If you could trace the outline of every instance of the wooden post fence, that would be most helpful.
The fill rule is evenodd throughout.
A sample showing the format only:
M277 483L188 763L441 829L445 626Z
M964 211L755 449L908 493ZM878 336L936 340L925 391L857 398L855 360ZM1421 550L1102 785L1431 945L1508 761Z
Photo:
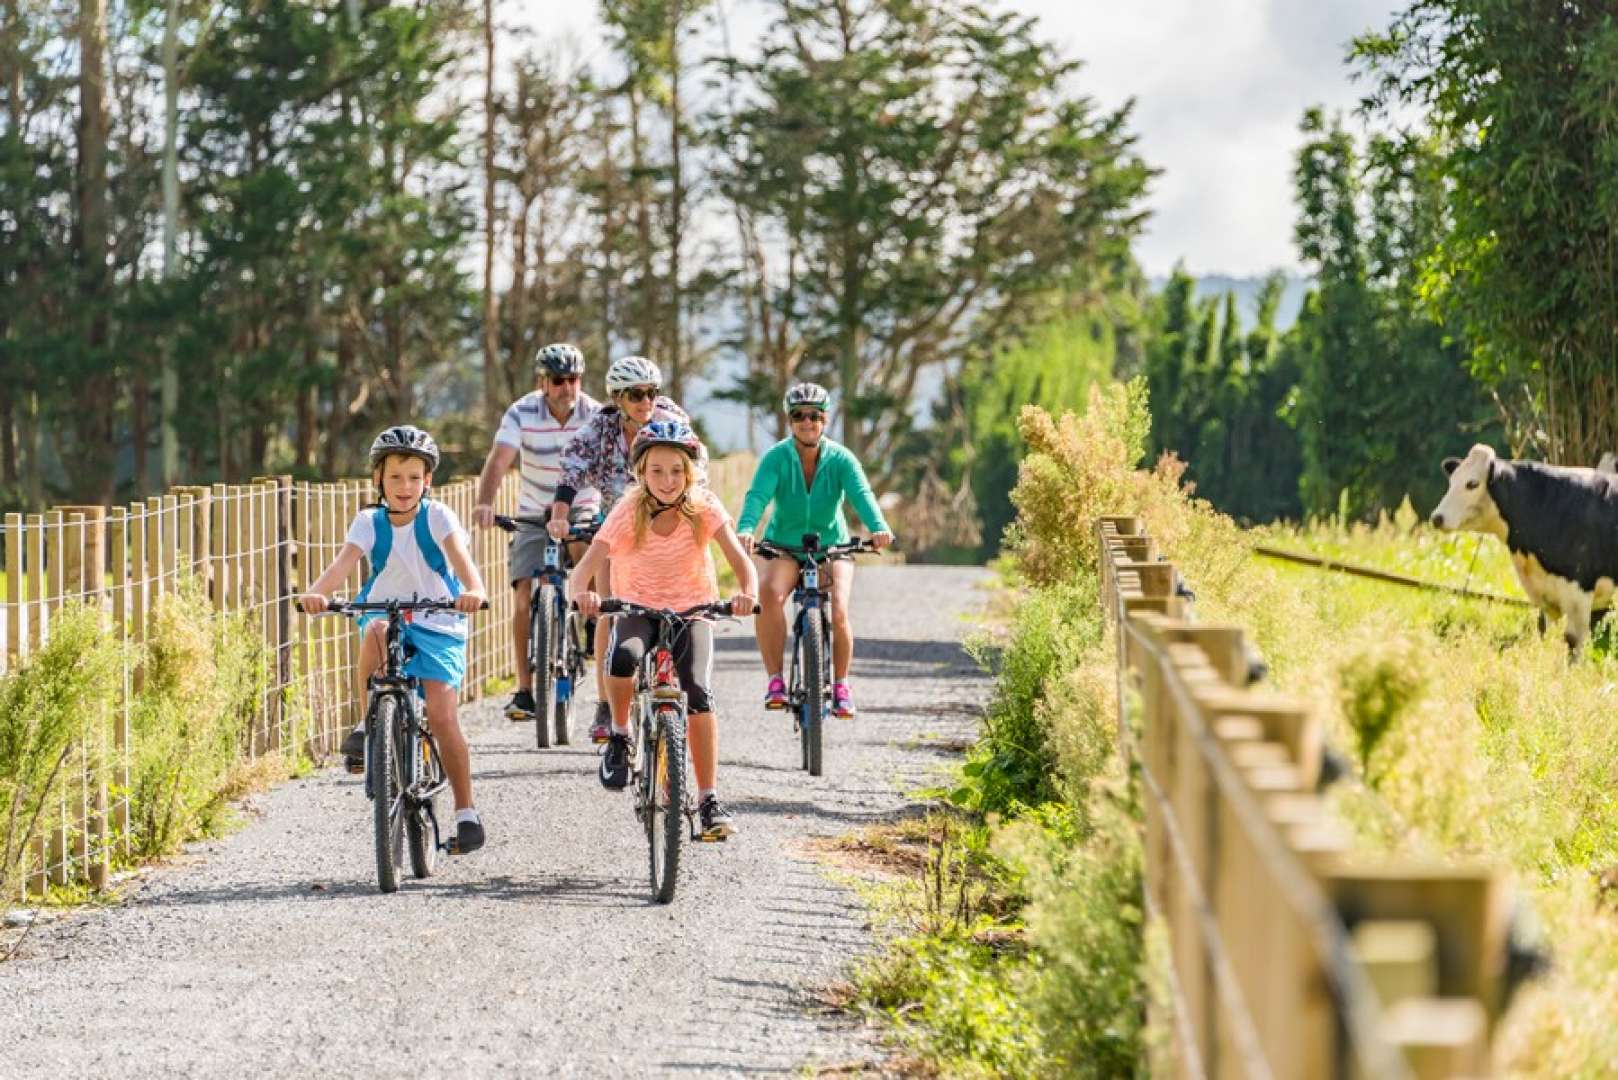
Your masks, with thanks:
M1139 769L1145 806L1145 905L1167 929L1173 1062L1155 1062L1153 1071L1208 1078L1369 1077L1477 1077L1488 1072L1490 1034L1504 1006L1509 895L1493 868L1373 858L1353 852L1345 829L1333 822L1318 791L1325 740L1319 711L1309 701L1251 685L1243 630L1192 621L1172 563L1162 560L1138 518L1106 517L1097 522L1103 603L1118 637L1120 745Z

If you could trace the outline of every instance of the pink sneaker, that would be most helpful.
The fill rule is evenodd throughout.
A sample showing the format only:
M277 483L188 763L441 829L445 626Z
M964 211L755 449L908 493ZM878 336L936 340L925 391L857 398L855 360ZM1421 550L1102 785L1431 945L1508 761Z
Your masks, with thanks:
M787 693L784 680L779 674L771 677L766 692L764 705L767 710L783 710L787 704Z
M856 710L848 684L844 682L838 682L834 684L832 698L832 715L840 719L851 719L856 715Z

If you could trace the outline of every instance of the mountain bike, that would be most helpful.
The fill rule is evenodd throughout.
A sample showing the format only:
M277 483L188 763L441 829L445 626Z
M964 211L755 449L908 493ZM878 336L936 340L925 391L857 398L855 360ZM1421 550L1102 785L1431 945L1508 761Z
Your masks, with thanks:
M821 566L835 559L878 550L868 539L860 538L821 549L818 534L805 534L799 547L759 541L754 549L762 558L794 558L800 565L799 581L792 596L796 609L792 620L792 656L788 686L788 701L800 739L802 760L801 767L817 778L823 774L824 722L829 713L832 696L832 597L829 585L821 585Z
M452 601L395 600L356 603L332 600L327 609L329 613L355 616L371 613L386 615L387 625L384 667L369 679L364 765L365 791L373 806L374 841L379 890L385 893L396 892L406 850L413 876L421 880L433 874L439 852L454 853L455 839L441 840L435 801L449 784L418 695L418 680L404 672L408 649L403 636L408 613L454 610Z
M534 722L537 748L569 745L572 704L584 673L587 653L583 639L587 628L566 602L567 542L589 542L599 526L574 526L565 540L548 539L540 569L532 576L527 662L533 675ZM539 517L511 517L495 514L495 524L509 533L521 528L544 529L548 519Z
M687 698L679 683L672 643L685 623L706 617L731 617L730 603L720 601L699 605L683 611L648 608L620 599L603 599L599 608L602 615L646 616L657 627L656 636L638 668L630 713L631 736L630 781L636 815L648 840L650 881L656 902L669 903L675 894L682 843L687 837L694 842L724 839L704 835L696 826L697 807L687 751Z

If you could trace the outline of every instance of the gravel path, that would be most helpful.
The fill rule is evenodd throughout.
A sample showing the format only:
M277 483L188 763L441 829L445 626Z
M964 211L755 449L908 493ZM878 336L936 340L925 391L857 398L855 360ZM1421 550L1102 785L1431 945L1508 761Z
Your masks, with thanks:
M386 898L375 891L367 804L357 781L332 768L256 798L251 825L146 877L124 904L36 928L13 961L0 965L0 1075L11 1078L293 1075L332 1077L798 1075L817 1066L876 1057L867 1033L814 1007L813 992L840 975L871 940L862 906L803 853L803 841L881 819L904 805L902 790L930 777L945 757L928 743L968 736L988 685L958 646L981 602L985 572L973 568L863 567L856 599L858 720L829 730L827 777L803 774L789 722L753 705L762 683L749 627L732 624L718 636L715 681L723 718L721 789L737 813L740 834L725 844L688 847L676 901L665 908L648 902L644 844L625 795L599 788L592 747L533 750L529 728L506 724L491 701L466 709L478 799L490 832L489 846Z

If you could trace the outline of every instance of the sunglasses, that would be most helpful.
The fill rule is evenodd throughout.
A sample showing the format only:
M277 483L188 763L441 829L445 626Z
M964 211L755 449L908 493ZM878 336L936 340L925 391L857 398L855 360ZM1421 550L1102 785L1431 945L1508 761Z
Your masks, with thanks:
M577 384L580 380L580 376L576 375L550 375L547 380L553 385L557 386L571 384Z
M825 414L822 410L808 409L806 410L798 410L792 411L789 415L792 422L802 422L812 420L824 422Z
M658 388L632 387L619 392L623 398L633 403L638 403L655 398L658 393Z

